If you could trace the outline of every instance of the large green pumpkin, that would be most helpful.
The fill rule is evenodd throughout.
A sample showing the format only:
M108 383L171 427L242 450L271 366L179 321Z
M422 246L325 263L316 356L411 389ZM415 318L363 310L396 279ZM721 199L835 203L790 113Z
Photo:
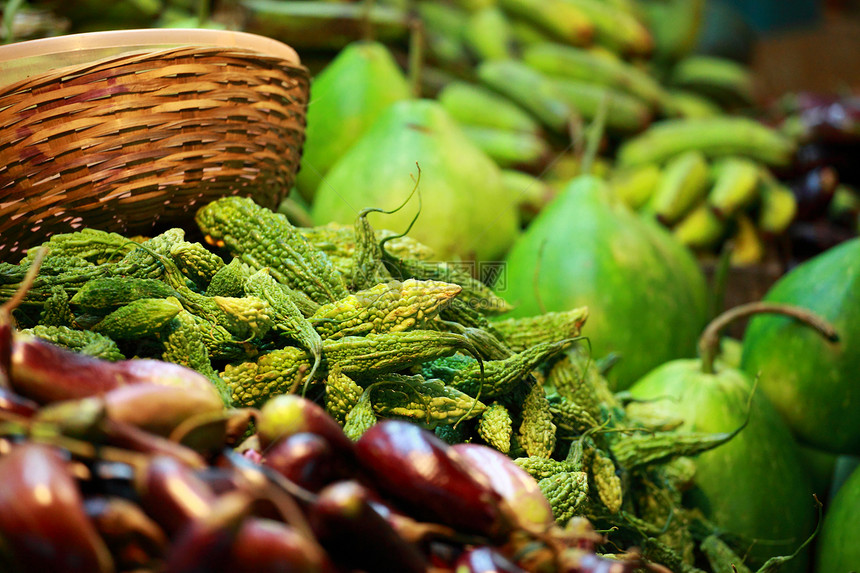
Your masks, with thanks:
M823 339L815 332L789 318L777 316L758 316L751 320L743 340L742 368L751 375L760 375L760 385L800 441L821 449L838 453L860 454L860 323L860 237L839 245L794 268L777 282L765 296L763 300L787 303L809 309L829 321L840 336L839 342L834 344Z
M331 167L370 126L388 106L395 102L412 97L410 87L403 73L385 45L377 42L359 41L348 45L312 80L307 115L307 127L301 162L295 185L302 197L310 201L319 184Z
M513 246L507 258L506 283L497 283L496 288L515 308L509 316L531 316L546 311L560 311L585 306L589 307L589 320L584 334L590 339L595 357L617 352L622 359L607 375L616 389L623 389L657 365L675 358L695 356L695 342L706 320L706 285L702 274L691 254L655 223L642 219L621 202L614 199L604 181L592 176L580 176L575 179L542 211Z
M442 261L463 260L494 261L503 256L517 235L519 227L516 204L504 186L500 169L488 156L474 145L440 104L431 100L403 100L391 105L360 139L334 165L318 189L312 209L312 217L319 225L330 222L353 223L360 209L372 207L390 210L403 203L412 190L420 168L419 186L421 210L409 236L433 248ZM414 200L396 213L372 219L374 226L400 231L407 228L418 207L418 200Z
M753 385L742 371L718 364L714 373L705 373L700 359L681 359L669 362L653 370L630 388L631 394L642 402L630 405L630 413L635 416L637 409L644 409L651 414L685 421L678 431L730 432L740 427L746 419L749 403L749 420L743 430L728 442L697 457L693 489L685 495L688 503L702 510L706 516L726 531L743 536L750 541L749 564L754 570L771 556L792 554L812 532L815 514L810 480L790 431L761 391L750 397ZM780 569L784 573L806 573L809 554L804 551Z

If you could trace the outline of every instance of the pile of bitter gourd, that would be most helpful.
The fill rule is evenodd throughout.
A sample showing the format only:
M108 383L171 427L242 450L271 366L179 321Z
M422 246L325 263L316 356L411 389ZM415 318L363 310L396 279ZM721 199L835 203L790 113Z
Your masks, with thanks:
M361 211L353 226L294 227L285 216L264 208L245 198L226 197L199 209L195 220L209 245L185 240L185 230L176 227L150 238L133 238L91 229L51 237L38 276L14 316L23 331L79 352L110 359L154 357L188 366L210 378L229 407L258 407L277 394L300 392L320 402L354 440L381 418L404 418L431 430L450 443L473 441L487 444L510 456L537 480L561 524L580 514L607 530L618 547L640 546L643 556L677 571L697 571L692 564L706 554L718 562L734 558L708 522L682 505L682 492L691 482L695 468L690 456L728 441L732 434L677 434L673 420L633 420L625 413L623 396L613 395L601 373L611 361L593 361L579 333L588 314L586 308L522 319L505 319L506 302L458 267L433 261L430 249L408 238L374 230L367 218L374 210ZM33 259L34 248L19 264L0 263L0 301L12 298Z

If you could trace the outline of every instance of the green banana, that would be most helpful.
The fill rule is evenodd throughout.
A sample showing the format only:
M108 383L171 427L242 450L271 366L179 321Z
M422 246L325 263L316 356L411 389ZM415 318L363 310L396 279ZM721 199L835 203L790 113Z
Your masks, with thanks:
M634 210L638 210L648 203L657 187L662 171L660 167L654 164L647 164L640 166L615 170L609 180L609 184L615 196Z
M726 106L743 105L751 105L754 101L754 84L752 75L749 68L739 63L729 59L703 55L691 55L681 60L673 67L668 80L670 85L702 94Z
M755 201L759 193L761 178L761 166L754 161L740 157L728 157L713 163L712 170L714 185L708 193L707 201L712 210L720 217L725 218L732 216Z
M596 85L583 81L560 79L552 80L558 91L572 109L578 113L584 120L591 121L596 117L605 97L607 107L605 123L607 131L628 133L641 131L647 127L651 121L652 115L651 111L647 104L634 96L618 91L610 87Z
M468 74L473 64L471 56L465 42L465 31L468 14L456 8L442 3L426 1L419 1L416 7L416 11L423 25L428 60L447 71L454 72L458 75Z
M507 59L514 56L513 50L514 42L510 25L505 14L500 8L493 6L472 13L468 18L464 31L464 39L466 47L475 55L478 60L490 60Z
M709 179L709 165L704 155L697 151L688 151L673 158L666 164L653 195L646 208L647 212L652 212L661 222L667 225L671 225L685 216L707 194Z
M619 59L610 57L588 50L551 42L528 45L523 49L522 60L536 70L548 76L584 81L594 84L609 86L638 97L655 108L661 108L667 100L668 96L665 90L657 80L641 69Z
M477 76L482 84L504 95L528 111L546 127L559 134L566 135L572 118L572 111L552 81L547 77L518 60L495 60L482 62L476 69Z
M793 221L797 211L797 203L796 198L792 190L772 177L764 177L761 189L756 224L764 236L775 236L784 233Z
M461 128L469 139L497 163L501 167L517 167L538 169L547 162L551 154L552 150L549 144L537 134L529 132L512 131L498 128L462 125Z
M591 20L595 30L595 39L597 43L625 56L649 56L654 48L654 40L648 28L635 16L630 12L612 5L602 0L567 0L568 4L576 6Z
M718 104L707 97L703 95L685 90L675 89L668 89L668 98L663 110L668 117L677 118L700 118L720 116L724 113Z
M728 226L726 221L716 216L704 200L694 208L672 228L672 234L683 244L693 249L709 249L718 244L725 234Z
M520 49L525 46L554 41L552 36L548 35L544 30L536 26L530 22L517 17L512 16L509 21L511 26L511 34L517 45Z
M617 153L618 164L624 166L640 165L646 163L662 163L680 153L690 150L698 150L710 158L733 155L749 157L769 165L784 166L791 163L796 146L794 141L777 131L748 118L722 116L709 118L671 119L652 124L646 131L622 144Z
M587 15L578 7L564 0L498 0L498 5L509 14L526 20L549 33L557 39L573 45L587 45L592 42L595 32L593 23Z
M242 0L241 7L245 17L243 30L257 34L287 41L294 47L330 49L341 49L351 42L361 38L368 24L372 25L375 39L383 43L401 40L409 35L409 16L407 11L384 5L368 7L358 3L340 3L270 0Z
M476 12L485 8L496 6L498 0L453 0L453 4L459 8L468 12Z
M539 134L541 130L539 122L527 112L508 98L479 85L463 81L453 81L444 87L437 96L437 100L460 125L493 128L535 134Z
M643 14L643 19L653 36L655 43L654 55L656 59L667 61L673 61L685 56L694 48L700 35L707 0L665 0L659 1L637 2Z

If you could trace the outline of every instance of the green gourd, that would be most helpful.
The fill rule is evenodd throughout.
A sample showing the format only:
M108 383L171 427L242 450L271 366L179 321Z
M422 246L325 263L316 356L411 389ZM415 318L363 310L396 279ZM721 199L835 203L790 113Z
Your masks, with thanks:
M823 450L846 454L860 454L860 386L857 381L860 370L860 237L836 246L796 267L784 276L766 293L764 300L797 305L812 310L832 323L840 337L836 345L823 340L785 317L762 316L751 319L743 340L742 368L750 375L759 374L761 388L787 422L799 441Z
M308 201L312 199L317 187L331 167L366 130L391 103L411 97L410 87L403 73L386 47L381 43L368 41L350 43L312 80L310 100L308 104L306 138L303 148L302 159L295 185L300 194Z
M497 260L513 242L518 232L517 207L504 188L499 167L472 143L440 104L431 100L402 100L392 105L331 169L318 189L311 214L317 224L332 222L352 223L358 211L370 207L389 211L401 204L415 186L413 179L417 179L420 196L420 212L409 236L435 249L438 260ZM414 203L395 213L385 215L384 226L389 229L406 230L419 207Z
M703 275L689 252L656 224L639 217L620 201L614 198L604 180L588 175L575 178L538 216L513 246L507 257L507 286L496 285L496 290L516 308L504 317L534 316L549 311L563 311L581 307L588 307L588 323L584 333L591 342L594 356L601 357L613 352L620 354L622 360L609 371L610 382L618 389L624 389L652 368L668 360L695 355L695 340L706 320L706 287Z
M771 557L792 554L807 538L813 530L815 515L811 481L790 431L766 397L756 386L752 377L715 359L719 345L719 331L731 321L754 313L779 312L803 319L825 336L833 336L832 328L816 317L794 307L751 303L728 311L711 322L699 340L701 358L672 360L654 369L630 387L629 392L637 400L626 407L631 417L664 417L684 420L676 432L731 432L743 428L727 442L697 456L694 486L686 495L689 503L700 510L719 527L746 540L748 545L736 548L741 555L749 554L746 565L755 570ZM807 571L808 553L804 551L783 566L783 573Z
M830 573L856 571L860 570L860 546L857 542L857 535L860 530L860 514L857 510L860 505L860 469L855 469L830 502L823 522L817 547L815 573Z

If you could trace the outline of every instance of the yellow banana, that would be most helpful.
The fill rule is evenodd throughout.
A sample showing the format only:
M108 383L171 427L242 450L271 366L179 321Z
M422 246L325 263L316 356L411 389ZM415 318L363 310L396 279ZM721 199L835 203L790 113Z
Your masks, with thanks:
M793 221L797 211L796 197L790 188L774 179L764 180L761 189L761 194L756 223L760 231L766 236L775 236L784 233Z
M693 249L709 249L717 245L726 233L727 227L727 222L717 217L703 200L672 228L672 234L682 243Z
M457 80L450 83L443 88L437 96L437 100L455 120L462 125L484 127L537 134L542 130L538 121L518 105L506 97L477 84Z
M656 189L661 173L661 168L653 163L627 169L615 170L609 180L609 184L615 196L634 210L638 210L648 203Z
M563 0L498 0L498 5L509 14L519 17L530 22L549 33L557 39L573 45L588 45L593 41L595 31L593 23L587 15L578 7Z
M717 215L724 218L730 217L751 204L758 198L761 180L761 166L756 162L740 157L728 157L713 163L712 170L714 183L707 197L708 204Z
M617 158L620 165L627 166L648 163L661 163L685 151L698 150L710 158L734 155L747 157L769 165L784 166L791 163L796 147L795 141L773 129L751 119L743 117L720 116L716 117L665 120L653 124L641 134L624 142L618 151Z
M765 252L765 247L753 221L745 214L741 212L736 219L737 226L731 239L732 243L732 248L730 256L730 263L734 266L741 267L755 265L763 260Z
M620 54L627 56L649 56L654 49L654 40L648 28L635 16L630 12L619 8L602 0L567 0L567 3L578 7L591 21L594 26L596 42Z
M698 203L704 198L708 190L709 178L709 166L703 154L697 151L689 151L675 157L667 163L651 199L646 207L647 211L652 213L664 224L671 225L682 218Z

